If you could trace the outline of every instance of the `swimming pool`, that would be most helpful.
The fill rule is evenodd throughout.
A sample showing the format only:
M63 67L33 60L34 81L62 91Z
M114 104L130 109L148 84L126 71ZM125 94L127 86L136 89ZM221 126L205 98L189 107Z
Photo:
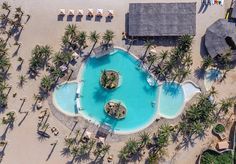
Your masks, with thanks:
M157 85L151 86L147 81L149 74L138 67L139 63L133 56L122 50L117 50L109 55L98 58L89 58L84 65L80 72L79 79L82 83L73 82L69 83L65 83L56 88L53 96L54 104L63 112L73 116L80 115L97 124L109 124L115 133L129 133L136 132L147 127L159 116L169 118L173 118L180 114L184 103L184 94L182 86L177 83L163 83L161 86ZM113 90L108 90L101 87L99 81L102 70L114 70L119 72L121 79L119 87ZM127 110L126 116L124 119L118 120L107 115L104 110L104 104L111 100L116 100L121 102L126 106ZM83 110L78 110L76 106L77 88L80 84L80 92L79 103Z

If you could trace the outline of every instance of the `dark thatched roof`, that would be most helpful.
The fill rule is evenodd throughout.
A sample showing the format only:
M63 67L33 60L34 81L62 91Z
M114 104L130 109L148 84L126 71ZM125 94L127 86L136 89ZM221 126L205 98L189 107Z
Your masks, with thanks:
M130 36L179 36L187 34L191 35L195 35L196 31L196 3L131 3L129 6L129 25L128 32Z
M231 16L231 18L234 18L235 20L236 16L236 4L235 4L232 11Z
M236 29L235 24L227 21L228 20L223 19L219 19L209 27L208 28L205 35L205 45L209 54L210 54L212 58L214 58L218 55L223 55L229 51L232 50L232 47L226 42L227 38L233 43L231 44L236 44Z

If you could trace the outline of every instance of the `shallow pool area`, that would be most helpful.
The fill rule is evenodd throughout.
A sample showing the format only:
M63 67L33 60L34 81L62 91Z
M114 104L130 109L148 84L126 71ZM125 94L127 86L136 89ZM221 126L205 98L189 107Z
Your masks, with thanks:
M56 106L60 108L60 110L66 114L73 116L77 114L78 114L78 110L75 101L76 103L76 96L77 98L76 92L78 85L78 83L76 82L68 82L70 83L65 83L58 86L57 87L54 92L53 95L53 101Z
M177 83L171 82L166 82L161 85L161 87L159 95L159 107L158 105L159 111L159 115L166 118L174 118L180 114L182 110L184 102L184 93L181 85Z
M136 132L148 127L154 120L160 117L170 118L174 118L181 113L185 102L185 89L181 84L170 82L166 82L161 85L155 84L150 85L149 78L149 74L139 67L139 63L137 59L123 50L115 50L112 54L97 58L89 58L84 64L84 65L80 71L78 81L84 81L82 82L69 82L59 85L55 90L53 94L53 99L54 103L59 110L64 113L71 116L77 116L79 115L87 119L96 124L108 124L115 133L124 134ZM121 79L119 87L111 90L106 89L102 87L99 81L102 70L113 70L118 71ZM127 110L125 118L118 120L108 115L104 110L105 104L111 100L115 100L124 104ZM189 90L187 91L191 92L193 91Z

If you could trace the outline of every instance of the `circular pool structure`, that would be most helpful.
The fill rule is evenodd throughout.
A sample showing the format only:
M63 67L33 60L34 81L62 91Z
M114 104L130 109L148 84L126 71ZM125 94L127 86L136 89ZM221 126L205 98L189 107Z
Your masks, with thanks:
M69 82L59 85L55 90L53 94L53 104L62 112L71 116L77 116L79 115L87 119L96 124L109 124L113 132L121 134L133 133L141 130L147 127L156 119L160 117L173 118L177 117L181 112L185 103L182 85L172 82L166 82L161 85L150 85L147 80L149 74L141 68L139 67L140 63L135 57L124 51L116 48L115 51L108 55L97 58L90 58L83 64L78 77L77 82ZM100 84L100 76L102 70L113 70L118 72L121 78L120 81L120 86L114 90L110 90L103 88ZM108 115L104 110L104 105L110 100L120 100L128 110L124 118L119 120Z

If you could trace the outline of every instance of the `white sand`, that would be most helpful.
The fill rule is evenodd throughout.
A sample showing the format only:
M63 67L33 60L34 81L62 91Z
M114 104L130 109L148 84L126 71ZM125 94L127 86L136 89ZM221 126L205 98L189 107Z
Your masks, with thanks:
M60 47L60 40L63 34L64 29L68 23L65 19L62 21L57 21L58 10L61 8L78 10L79 9L84 9L86 14L86 9L92 8L96 11L97 8L102 8L106 13L106 10L111 9L115 11L115 16L111 23L105 23L105 18L102 18L101 22L95 22L93 17L92 21L86 21L84 16L81 22L75 22L75 17L71 23L76 23L81 30L90 31L95 30L99 32L103 32L107 29L110 29L114 31L116 36L114 42L117 46L122 46L121 35L125 28L125 14L128 10L128 3L133 2L177 2L174 0L171 1L161 0L87 0L89 1L82 0L12 0L7 1L13 6L21 6L26 14L30 14L31 18L25 26L20 39L22 45L17 56L11 59L12 66L9 72L11 73L9 82L12 86L12 90L9 96L9 105L7 111L18 111L21 102L20 98L26 97L26 102L21 111L29 111L29 113L22 125L18 127L18 124L25 115L17 113L17 117L14 129L8 133L6 139L9 143L6 148L3 160L3 164L13 164L17 163L22 164L41 164L46 163L55 164L65 163L71 159L62 156L61 151L63 147L63 138L69 134L70 130L52 116L48 119L51 126L56 126L59 130L61 134L57 137L52 137L48 140L40 142L37 138L36 130L38 117L37 117L39 112L31 112L33 101L33 94L38 92L38 88L40 83L40 76L35 80L28 80L24 87L22 89L17 87L18 75L22 74L26 74L31 53L32 48L37 44L49 44L56 51L58 51ZM214 5L216 6L209 6L205 13L197 14L197 32L194 40L193 53L194 62L193 66L193 70L198 67L201 61L200 50L200 41L205 32L207 27L219 18L224 18L226 7ZM233 84L236 78L236 74L235 69L230 72L227 79L221 84L215 86L219 94L219 98L225 97L227 95L236 95L236 85ZM188 152L182 151L178 155L178 157L175 163L194 163L196 157L200 152L203 146L204 142L198 142L195 147L188 150ZM124 143L111 143L111 154L115 154L119 151L123 144ZM19 63L17 59L20 55L24 60L23 68L20 72L16 71L16 68ZM48 155L52 148L51 143L55 142L55 139L59 141L50 159L46 161ZM193 0L178 0L178 2L196 2ZM201 0L197 0L197 12L199 9ZM12 54L16 47L12 46L10 50ZM17 94L16 99L11 96L16 92ZM5 128L1 125L0 130L2 133ZM47 102L44 102L44 108L48 107ZM11 44L13 44L12 38L10 40ZM117 164L117 157L115 157L116 162Z

